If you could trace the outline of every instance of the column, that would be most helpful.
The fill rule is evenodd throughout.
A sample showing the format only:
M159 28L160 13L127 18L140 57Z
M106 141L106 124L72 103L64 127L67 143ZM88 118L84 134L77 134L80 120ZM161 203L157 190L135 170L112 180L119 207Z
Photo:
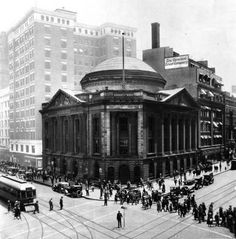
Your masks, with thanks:
M195 132L195 136L194 134L195 138L194 136L195 142L194 141L195 149L196 151L198 147L198 139L200 139L200 132L198 136L198 132L199 132L201 131L197 129L199 128L198 122L201 122L197 120L195 116L194 120Z
M164 155L164 117L165 116L161 115L161 133L160 131L161 139L161 154Z
M69 152L73 152L74 138L74 124L72 116L69 116L67 117L68 121L68 129L69 137L68 142L69 140L68 150Z
M131 150L132 142L132 117L129 117L128 120L128 145L129 143L128 148L129 155L133 154L132 153L132 148Z
M171 155L172 151L172 118L170 115L169 120L169 152Z
M183 152L187 151L186 150L186 141L185 143L186 135L186 127L185 120L184 118L182 122L183 124Z
M154 162L154 178L157 178L157 162Z
M179 153L179 118L177 115L176 122L176 153Z
M189 119L189 151L191 151L192 145L192 121L193 120Z
M116 138L117 133L116 128L116 118L114 113L111 113L111 132L112 130L111 135L111 145L112 153L111 151L112 156L115 156L116 155L116 151L117 147L116 142L117 136Z

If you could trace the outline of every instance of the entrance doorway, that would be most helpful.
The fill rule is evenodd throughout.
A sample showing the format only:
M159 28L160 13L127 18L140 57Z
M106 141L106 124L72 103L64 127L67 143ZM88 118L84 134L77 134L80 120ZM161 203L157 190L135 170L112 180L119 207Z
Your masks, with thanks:
M119 178L122 184L123 182L123 184L130 180L130 171L128 166L126 165L121 165L119 169Z

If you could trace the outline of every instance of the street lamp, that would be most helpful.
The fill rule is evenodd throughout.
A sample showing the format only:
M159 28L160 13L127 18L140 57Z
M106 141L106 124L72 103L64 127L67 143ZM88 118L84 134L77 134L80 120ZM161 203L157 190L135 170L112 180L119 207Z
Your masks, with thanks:
M121 209L123 209L123 226L125 229L125 210L128 208L124 206L121 206Z

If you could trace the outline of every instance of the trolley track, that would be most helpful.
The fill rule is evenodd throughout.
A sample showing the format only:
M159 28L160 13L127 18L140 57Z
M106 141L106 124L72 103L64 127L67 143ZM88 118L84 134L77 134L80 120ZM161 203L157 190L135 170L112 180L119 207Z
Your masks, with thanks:
M208 193L198 197L196 197L196 200L199 200L204 197L208 196L215 193L216 191L220 189L220 190L223 189L223 190L219 192L221 194L228 191L232 186L235 182L235 180L232 180L227 184L222 187L219 187L213 190ZM142 226L138 227L124 235L126 236L129 234L133 233L133 232L138 230L142 227L143 227L160 219L166 219L166 215L164 215L147 222L146 224L142 224ZM169 219L169 218L163 222L156 224L152 227L147 229L149 231L169 220L173 220L176 216L176 213L174 216L174 213L172 219ZM190 216L185 217L185 219L170 227L168 230L175 227L175 226L185 222L186 221L190 218L191 218L191 214ZM141 235L146 233L146 231L142 231L144 232L141 232L130 238L135 238ZM157 234L153 237L152 237L153 239L166 232L164 230L164 232ZM215 196L215 195L211 196L210 196L209 201L212 202L212 198L216 197ZM190 226L188 223L188 225L185 229L195 224L193 222ZM228 194L227 194L223 196L230 195L233 191ZM214 201L216 202L222 199L221 197L220 199ZM179 220L177 217L175 220ZM178 233L179 232L175 233L177 235ZM119 238L118 236L117 238Z
M117 235L119 236L123 236L129 239L129 237L125 236L122 234L104 226L89 219L72 211L67 209L64 209L61 211L57 213L63 214L68 218L77 222L84 226L90 233L91 238L93 238L93 235L91 230L95 231L107 237L108 238L112 238L110 233L115 234L114 237L115 239ZM46 200L39 198L39 200L44 202L44 203L48 202ZM64 214L64 212L67 212L67 215ZM92 224L92 225L88 225L88 223ZM93 224L95 226L92 226ZM103 231L105 230L106 232Z

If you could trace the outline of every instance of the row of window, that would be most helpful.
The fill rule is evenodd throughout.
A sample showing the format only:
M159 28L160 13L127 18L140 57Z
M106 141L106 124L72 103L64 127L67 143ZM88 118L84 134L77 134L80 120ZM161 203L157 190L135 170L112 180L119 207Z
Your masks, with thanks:
M8 120L0 120L0 128L8 127Z
M33 145L31 145L31 147L29 145L25 145L11 144L11 151L15 151L13 150L17 151L31 153L35 153L35 146ZM31 149L31 152L30 150Z
M26 117L35 116L35 110L33 107L32 109L28 109L24 111L25 110L21 111L16 111L15 114L15 118L18 119L23 118L21 117ZM10 116L10 120L13 119L11 114ZM10 127L11 129L11 126Z
M45 15L41 15L41 20L44 21L48 22L61 24L66 25L70 25L70 20L57 17L49 16Z
M44 52L45 57L50 58L51 56L51 49L45 49L45 54ZM67 59L67 52L61 52L61 59Z
M18 128L34 128L35 126L35 120L28 120L24 121L18 121L15 123L15 127Z
M61 48L67 48L67 40L66 39L62 39L61 38L60 43ZM44 37L44 42L46 46L51 46L51 38L49 37Z
M15 48L19 46L20 46L26 42L24 41L28 41L32 35L33 35L34 31L33 27L30 28L17 38L15 39L14 44L12 41L9 45L9 49L10 51Z
M0 138L0 144L1 146L5 146L5 147L9 145L9 141L10 141L8 138L4 139L5 138ZM6 136L8 136L7 134Z
M7 118L8 116L8 111L3 111L5 112L0 112L0 119L3 118Z
M23 67L18 70L17 69L14 75L11 71L12 79L15 75L15 79L16 78L23 76L25 74L27 74L34 69L35 65L35 64L36 63L32 62ZM13 66L11 65L9 65L10 71L14 70L13 69Z
M8 135L8 130L6 128L5 130L1 129L0 132L0 136L3 137L7 137Z
M18 130L15 132L10 131L10 139L15 139L30 140L35 140L35 131L20 131Z

